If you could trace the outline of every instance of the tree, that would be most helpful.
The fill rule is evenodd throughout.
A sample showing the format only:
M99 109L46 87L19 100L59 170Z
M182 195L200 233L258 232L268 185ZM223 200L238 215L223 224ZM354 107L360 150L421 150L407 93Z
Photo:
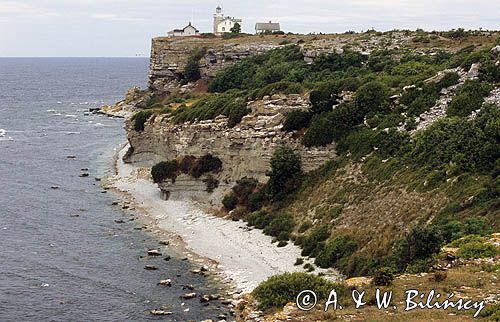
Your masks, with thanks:
M302 172L300 155L288 146L283 146L276 149L271 159L271 169L267 174L270 178L268 184L269 191L272 197L282 196L285 193L293 191L298 185L299 178L301 177Z
M235 25L229 30L233 33L240 33L241 31L241 25L239 23L235 23Z

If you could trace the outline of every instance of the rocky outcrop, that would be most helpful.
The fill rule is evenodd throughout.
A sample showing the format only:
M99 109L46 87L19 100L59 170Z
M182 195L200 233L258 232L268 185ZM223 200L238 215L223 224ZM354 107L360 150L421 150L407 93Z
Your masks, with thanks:
M191 52L197 48L201 49L205 48L204 54L200 61L200 70L202 77L207 78L214 77L217 72L247 57L265 52L280 46L274 41L268 41L256 40L247 42L239 43L235 40L192 38L176 39L161 37L152 39L152 44L149 79L149 87L154 91L161 93L166 93L178 85Z
M304 171L316 169L335 156L335 150L333 145L320 148L307 148L302 145L299 139L294 138L294 134L282 131L282 122L290 111L296 109L309 109L309 101L307 96L295 95L275 95L256 101L249 102L248 105L252 112L243 118L241 122L232 129L227 126L228 118L224 116L219 116L212 120L174 124L170 118L162 115L154 116L147 122L143 132L137 132L132 129L131 122L127 122L128 138L133 151L126 161L151 165L163 161L189 155L200 157L206 154L211 154L221 159L223 163L223 171L212 176L219 181L219 187L211 194L206 193L206 184L202 181L207 177L202 177L197 180L187 175L179 175L173 184L169 181L161 184L160 188L171 198L191 197L205 202L218 203L223 193L232 187L236 181L246 176L255 178L262 182L267 180L265 173L269 170L271 157L276 148L283 145L288 145L301 154Z

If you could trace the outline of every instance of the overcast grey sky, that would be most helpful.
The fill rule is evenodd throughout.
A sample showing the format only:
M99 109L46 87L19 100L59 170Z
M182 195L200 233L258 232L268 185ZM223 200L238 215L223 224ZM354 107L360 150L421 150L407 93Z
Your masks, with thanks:
M422 28L428 30L442 30L460 27L475 29L500 29L500 0L342 0L255 0L251 1L203 0L41 0L0 0L0 56L122 56L149 55L150 38L167 34L167 30L184 26L191 20L201 32L211 32L212 15L217 5L221 5L226 15L235 16L243 19L243 31L252 32L255 22L271 20L281 22L283 30L302 33L317 32L331 33L352 30L359 31L374 27L379 30Z

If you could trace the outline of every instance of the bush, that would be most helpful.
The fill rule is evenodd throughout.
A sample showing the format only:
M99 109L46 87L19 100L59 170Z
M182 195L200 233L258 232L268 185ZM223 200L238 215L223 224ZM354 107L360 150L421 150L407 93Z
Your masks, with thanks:
M316 256L315 264L322 268L328 268L334 266L337 262L343 258L350 256L357 248L357 244L351 237L347 236L338 236L326 244L323 250Z
M392 283L394 279L394 275L392 269L387 267L383 267L376 270L376 271L373 277L372 283L376 286L390 286Z
M222 203L226 211L230 211L236 208L238 201L237 197L232 193L231 193L223 197Z
M418 260L425 260L430 258L440 251L443 240L442 236L439 230L432 226L430 227L415 227L407 234L397 242L393 251L396 262L396 266L402 271L406 269L408 265Z
M203 181L206 185L206 191L210 193L212 193L219 185L219 180L215 179L212 175L210 175L205 179Z
M302 173L300 155L288 146L281 146L276 149L273 154L271 160L271 170L265 174L270 178L267 184L268 190L273 198L277 197L281 197L285 194L290 192L296 189Z
M188 58L183 74L185 80L189 82L193 82L196 81L201 78L200 68L199 64L199 60L205 55L205 50L200 48L197 48L193 50Z
M255 192L251 193L248 197L248 200L247 209L252 212L259 210L260 210L266 201L265 194L259 191L260 192Z
M487 239L481 236L477 235L467 235L467 236L457 239L447 245L448 247L459 248L466 244L473 242L476 243L485 243Z
M234 194L238 199L239 204L241 204L245 206L247 205L249 196L254 192L258 184L257 180L253 178L243 177L243 178L237 181L235 186L232 189L232 190Z
M276 275L261 283L252 293L259 303L259 309L266 310L273 308L281 308L289 302L295 302L297 296L304 290L313 290L319 299L327 299L331 290L335 289L339 296L345 296L348 291L344 285L340 284L336 284L317 276L305 273L285 273L280 275Z
M293 231L295 224L293 219L290 215L286 214L280 214L275 216L274 216L267 226L264 229L264 233L271 236L276 237L280 240L289 240L289 234Z
M321 116L316 116L312 119L311 124L304 136L302 142L306 147L321 146L325 146L333 142L333 125L327 117L324 117L327 115L319 115Z
M219 158L215 157L210 154L206 154L200 158L195 162L190 170L190 174L195 178L201 177L204 173L212 172L216 173L222 171L222 162Z
M177 160L170 160L172 161L165 162L161 162L152 167L151 172L151 173L154 183L160 183L167 179L171 179L174 183L177 176L179 167L178 164Z
M429 279L432 282L442 282L447 279L447 275L446 271L438 271L434 273Z
M268 213L264 211L258 211L253 213L247 218L248 225L259 229L263 229L267 227L273 219L273 217Z
M447 110L447 115L452 116L456 116L465 117L471 114L471 112L480 109L484 101L484 97L488 95L491 90L491 85L482 83L477 80L468 80L460 89L456 95L450 103Z
M385 84L379 82L374 81L366 83L362 86L356 91L355 98L355 104L362 114L367 115L365 114L387 111L390 102L389 99L389 90Z
M498 247L492 244L473 241L460 246L458 253L458 257L463 258L470 259L485 258L494 257L500 253Z
M311 113L307 111L297 110L293 110L287 115L283 124L283 131L287 131L287 132L299 130L308 127L311 119Z
M481 311L480 316L484 318L488 318L488 320L492 321L496 321L496 322L500 321L500 304L492 304L485 307L484 310Z
M459 82L460 77L458 73L454 72L449 72L448 74L447 72L439 82L438 85L440 88L446 88L455 85Z
M307 236L301 240L300 245L302 246L302 250L301 255L304 256L315 256L317 252L321 247L319 245L330 237L330 231L329 227L325 225L326 226L321 226L317 228Z
M153 115L153 111L151 110L144 110L146 111L141 111L135 114L132 119L134 122L134 129L136 132L140 132L144 131L145 127L145 122Z

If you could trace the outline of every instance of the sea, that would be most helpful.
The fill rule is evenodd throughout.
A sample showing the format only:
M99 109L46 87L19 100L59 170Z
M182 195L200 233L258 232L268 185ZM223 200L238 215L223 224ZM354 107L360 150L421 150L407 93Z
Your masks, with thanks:
M0 321L201 321L207 319L218 320L229 311L219 302L201 303L199 299L183 300L180 295L191 292L202 294L219 294L222 286L210 279L190 272L195 265L163 248L163 256L151 258L146 253L147 249L159 247L158 241L149 233L140 229L141 222L128 220L130 216L113 203L119 196L102 189L100 179L112 174L112 158L119 146L126 141L122 120L88 113L89 109L113 103L123 98L127 89L133 86L146 87L149 61L143 58L0 58ZM153 316L149 311L160 308L173 314L168 316ZM159 286L158 281L171 278L172 287ZM144 269L146 265L155 265L160 269L152 271ZM89 173L89 177L81 177L81 173ZM163 260L173 255L170 261Z

